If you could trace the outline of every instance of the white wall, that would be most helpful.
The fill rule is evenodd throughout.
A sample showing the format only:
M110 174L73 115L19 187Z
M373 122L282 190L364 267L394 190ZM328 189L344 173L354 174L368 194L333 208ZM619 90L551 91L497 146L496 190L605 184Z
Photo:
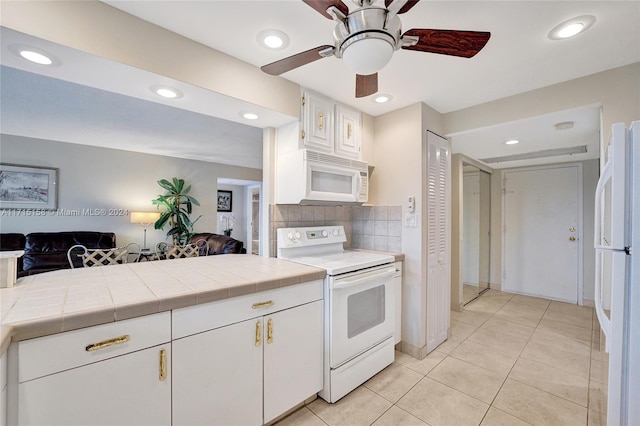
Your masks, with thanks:
M63 210L88 209L121 209L130 211L155 211L151 201L165 191L155 182L161 179L182 178L192 185L191 194L201 203L200 207L194 206L193 218L203 215L193 228L197 232L215 232L218 228L216 195L217 189L217 177L223 177L259 181L263 178L260 170L118 150L0 134L2 163L7 163L58 168L58 208L61 215ZM0 232L18 232L22 233L56 231L99 231L116 233L118 245L122 245L132 241L142 244L143 230L141 225L130 224L130 216L72 216L56 215L55 211L43 217L11 215L11 211L5 211L5 215L0 218ZM147 232L147 246L152 247L156 242L165 241L167 228L163 231L154 230L152 225Z

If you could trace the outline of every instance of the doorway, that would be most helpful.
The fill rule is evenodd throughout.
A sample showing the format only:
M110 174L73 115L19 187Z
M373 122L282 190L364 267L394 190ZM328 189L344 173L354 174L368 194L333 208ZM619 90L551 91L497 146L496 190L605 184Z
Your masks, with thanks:
M582 214L582 164L566 164L505 171L503 177L503 207L504 211L503 248L503 287L506 291L568 302L582 304L581 260Z
M218 224L217 233L222 234L224 230L229 230L230 236L243 242L245 248L248 254L262 255L263 246L263 228L261 220L262 198L262 183L260 182L229 178L218 178L217 183L218 190L223 190L230 194L230 211L226 211L222 213L218 212Z

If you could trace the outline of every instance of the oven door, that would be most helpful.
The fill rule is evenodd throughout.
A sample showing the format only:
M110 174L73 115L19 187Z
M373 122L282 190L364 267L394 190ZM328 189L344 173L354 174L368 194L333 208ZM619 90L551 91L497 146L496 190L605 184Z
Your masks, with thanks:
M382 266L329 278L330 355L330 368L335 368L393 335L394 329L394 302L393 277L395 270L392 264Z

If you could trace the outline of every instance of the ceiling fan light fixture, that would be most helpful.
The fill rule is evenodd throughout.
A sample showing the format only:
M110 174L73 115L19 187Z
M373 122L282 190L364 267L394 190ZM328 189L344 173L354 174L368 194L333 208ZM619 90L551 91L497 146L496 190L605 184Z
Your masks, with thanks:
M577 35L585 31L595 23L596 19L594 15L585 15L576 17L563 22L552 29L548 35L549 38L553 40L560 40L569 38Z
M343 45L342 58L347 67L357 74L362 75L371 75L383 69L389 62L394 52L394 46L388 41L383 38L377 37L371 37L366 34L362 34L363 37L355 38L346 41Z
M281 50L286 48L289 44L289 39L287 35L281 31L273 29L269 29L260 32L257 37L257 41L261 46L270 50Z

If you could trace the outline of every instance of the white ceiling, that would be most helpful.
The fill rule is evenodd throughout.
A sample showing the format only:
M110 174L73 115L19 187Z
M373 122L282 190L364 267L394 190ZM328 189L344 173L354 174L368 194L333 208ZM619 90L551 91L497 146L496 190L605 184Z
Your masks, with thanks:
M490 31L493 35L486 47L471 59L400 50L380 73L380 92L393 95L393 101L383 105L354 97L354 77L337 58L327 58L286 73L283 77L375 116L417 102L424 102L442 113L452 111L640 61L640 1L431 1L423 0L406 14L401 15L403 29L428 28ZM137 111L142 100L154 103L152 117L166 126L175 121L176 108L233 121L226 130L233 132L234 126L247 126L237 113L244 105L235 100L98 58L41 40L31 39L65 58L63 66L53 69L33 66L8 53L8 42L28 36L2 28L1 64L78 84L66 86L63 90L73 99L91 98L81 92L89 86L119 94L118 102L106 102L100 116L108 123L116 123L112 118L130 117L118 139L125 149L260 168L261 146L245 128L247 146L237 137L238 150L228 149L228 140L197 129L182 135L183 125L159 135L153 120L132 119L146 115ZM298 0L272 1L148 1L104 1L115 7L257 66L263 65L322 44L332 44L333 23ZM545 143L561 146L576 146L576 138L586 139L579 144L596 145L588 154L596 159L599 124L599 107L592 105L572 111L563 112L451 136L455 151L477 158L482 158L542 150ZM595 26L573 39L554 41L547 38L548 31L561 22L584 13L596 16ZM261 30L278 28L290 36L289 48L273 53L257 45L256 36ZM65 120L55 116L39 131L52 139L69 138L71 110ZM159 100L147 88L152 84L172 84L190 95L175 102ZM6 115L5 86L2 82L3 133L13 124L16 135L35 131ZM258 128L283 124L293 118L271 111L260 111L265 118L249 125ZM566 119L568 115L578 124L568 132L549 131L549 126ZM503 143L506 134L517 136L523 143L507 149ZM109 141L97 134L93 143L104 147ZM189 139L188 148L175 150L176 142ZM70 142L84 143L81 129ZM163 136L167 145L163 148L153 143ZM22 90L35 90L28 83ZM33 113L24 108L23 117ZM133 114L126 115L126 108L132 108Z

